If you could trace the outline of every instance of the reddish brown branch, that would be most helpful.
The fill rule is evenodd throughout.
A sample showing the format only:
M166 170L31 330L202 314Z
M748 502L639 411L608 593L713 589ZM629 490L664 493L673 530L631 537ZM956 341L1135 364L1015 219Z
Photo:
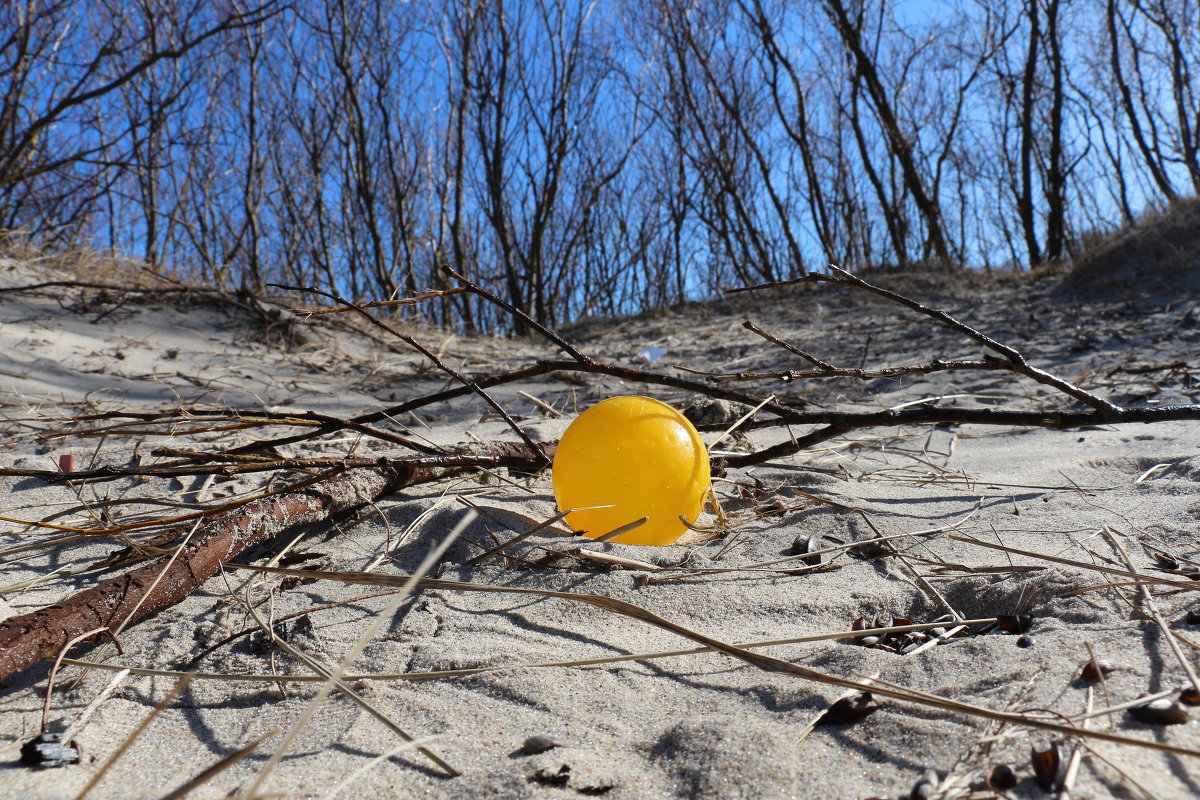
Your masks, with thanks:
M194 589L218 571L224 563L250 546L294 525L321 520L334 513L354 508L402 487L427 482L443 475L444 471L426 467L356 469L301 490L258 500L205 522L175 556L167 556L71 596L56 605L0 622L0 680L54 655L74 638L97 628L114 628L140 621L183 600Z

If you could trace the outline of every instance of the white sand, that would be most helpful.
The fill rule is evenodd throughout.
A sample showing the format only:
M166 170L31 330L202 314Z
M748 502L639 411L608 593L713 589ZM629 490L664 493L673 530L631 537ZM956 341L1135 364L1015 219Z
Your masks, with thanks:
M1043 797L1033 780L1028 751L1057 737L979 719L892 700L863 721L800 733L841 691L797 678L766 673L724 655L708 654L580 668L509 669L457 679L354 681L366 700L464 774L450 779L416 752L370 763L401 743L382 723L337 694L324 703L262 787L289 797L321 797L360 768L340 797L864 798L904 796L927 768L981 790L984 772L1003 761L1018 770L1013 797ZM895 544L903 558L834 558L841 570L805 575L734 573L647 585L644 573L574 564L552 569L514 561L463 567L480 549L457 542L435 574L446 579L609 595L715 638L735 643L847 630L860 615L931 620L948 612L932 589L965 618L1010 614L1031 602L1033 648L1020 648L1014 635L976 636L904 656L834 641L768 648L768 654L837 676L880 680L993 709L1050 709L1066 717L1082 712L1088 688L1074 680L1090 646L1119 667L1106 680L1112 704L1182 683L1187 678L1157 629L1111 590L1062 595L1119 578L951 541L945 534ZM763 497L742 500L734 483L716 484L734 529L717 541L652 548L606 544L591 548L662 565L733 566L782 557L798 535L823 537L823 545L943 527L974 513L956 532L1010 547L1121 567L1102 529L1122 538L1140 572L1154 574L1150 547L1197 559L1197 424L1166 423L1063 432L979 427L863 431L769 466L730 471L730 480L766 488ZM128 300L116 310L89 291L0 297L0 373L8 438L0 466L52 468L60 454L73 453L76 463L127 463L140 439L144 464L158 445L202 448L263 435L261 431L167 439L145 436L42 438L50 417L113 409L156 410L187 402L351 415L452 385L418 356L324 326L312 326L308 345L287 341L246 314L226 308ZM863 296L825 291L737 301L575 328L568 334L595 357L626 365L647 344L668 348L662 362L721 372L801 368L801 362L740 328L745 318L835 364L874 366L980 354L978 346ZM1195 360L1200 331L1187 323L1188 303L1064 305L1043 287L992 289L985 302L942 294L932 300L1025 351L1035 363L1123 403L1197 402L1200 392L1188 367L1141 368ZM400 673L610 656L694 647L683 637L585 605L533 596L421 591L351 667L358 674ZM306 675L310 670L254 635L220 647L195 668L229 678L196 680L103 776L89 798L158 798L264 732L295 723L317 684L234 681L242 674ZM322 554L325 568L408 573L462 516L464 495L490 513L465 531L471 541L504 539L554 514L548 474L530 479L502 475L416 486L351 519L309 527L293 551ZM19 744L37 732L49 668L45 662L0 684L0 798L72 798L174 682L170 677L130 676L79 732L83 764L38 772L17 763ZM250 573L230 570L175 607L121 633L124 655L98 648L77 652L113 665L177 670L210 643L254 623L241 607ZM847 410L885 407L934 395L956 394L958 404L1018 408L1066 404L1025 380L986 371L890 380L759 384L757 389ZM262 485L265 475L227 481L130 479L73 488L7 477L3 517L35 519L70 510L57 524L90 524L80 505L131 497L210 505ZM1200 760L1098 741L1082 763L1073 797L1184 796L1200 795ZM682 404L681 391L568 376L503 387L492 392L537 440L556 440L577 410L611 393L644 393ZM4 556L3 583L48 576L38 587L2 596L0 617L26 613L95 583L100 576L50 577L115 551L120 544L103 540L35 549ZM290 644L324 663L337 662L390 599L377 597L318 612L290 632ZM515 438L475 397L423 410L400 422L439 444ZM475 341L422 332L420 339L466 373L498 372L554 354L544 344ZM248 590L277 616L382 590L320 581L282 592L272 576ZM52 700L52 729L69 725L112 676L67 667ZM1117 713L1113 733L1200 750L1198 725L1149 726ZM249 785L279 741L279 736L191 796L220 797ZM1193 664L1200 632L1182 620L1200 598L1183 591L1156 599ZM399 450L342 434L287 453L385 455ZM61 535L5 523L0 548L8 550ZM566 537L547 531L514 550L527 560ZM549 734L566 746L537 755L519 753L523 740ZM18 264L0 274L8 286L34 282L41 273ZM296 537L294 533L241 558L261 561ZM542 414L518 389L564 410L562 419ZM782 502L784 514L754 520L752 509ZM968 569L1040 566L1034 571L965 574ZM785 431L752 432L755 446L779 441ZM926 300L938 287L925 282L908 290ZM117 504L118 521L146 508ZM835 501L837 506L808 501L793 489Z

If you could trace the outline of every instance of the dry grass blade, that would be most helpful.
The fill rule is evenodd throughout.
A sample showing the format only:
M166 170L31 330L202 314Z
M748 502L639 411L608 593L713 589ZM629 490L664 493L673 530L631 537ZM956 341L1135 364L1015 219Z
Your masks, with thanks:
M649 521L648 515L620 526L592 540L595 543L599 543L610 542L627 533L642 526ZM680 517L683 522L687 525L687 521Z
M569 509L553 516L541 523L489 549L465 562L466 567L475 565L494 555L499 554L510 547L516 545L531 536L550 527L565 518L568 514L580 509ZM463 502L475 510L475 504L464 499Z
M1103 573L1118 575L1148 584L1174 587L1191 591L1200 591L1200 586L1196 582L1167 580L1129 570L1124 570L1037 552L1018 549L965 536L951 535L949 539L991 549L1042 560L1055 562Z
M634 661L641 661L716 652L716 648L706 646L694 648L648 652L598 658L543 662L527 662L425 672L349 674L342 679L349 681L411 681L438 680L501 671L541 668L560 668L597 666ZM734 646L745 649L760 648L926 630L944 626L944 621L908 625L814 634L795 637L740 643ZM323 675L297 675L283 676L259 674L213 673L189 673L197 680L304 683L325 681ZM64 663L104 670L129 669L133 674L166 677L177 677L182 674L176 671L147 668L124 668L108 663L69 659L64 659ZM997 622L996 618L981 618L963 621L967 625L985 625Z
M523 390L518 390L516 394L532 403L540 409L545 412L556 418L561 417L562 413L539 398Z
M263 783L280 761L300 731L314 715L317 709L336 687L354 695L341 682L348 668L387 621L392 619L403 601L412 590L420 586L425 580L423 576L438 563L448 548L477 516L474 511L468 511L450 533L435 547L429 552L414 574L399 582L401 589L393 598L385 610L378 615L344 656L341 662L328 678L284 737L282 741L242 797L254 798ZM420 751L452 775L459 775L458 771L423 746ZM270 626L264 624L264 629L278 645L284 646L288 644L278 638ZM393 727L406 741L413 741L412 737ZM288 651L295 655L297 651L287 645Z
M234 766L255 751L263 741L281 732L279 728L274 728L261 735L246 745L223 757L160 799L162 800L179 800L210 781L218 775Z
M99 782L116 761L120 758L168 705L185 689L192 679L191 675L184 675L178 679L172 688L155 706L129 734L89 780L76 796L74 800L82 800Z
M1104 669L1101 669L1092 644L1091 642L1084 642L1089 654L1089 663L1093 668L1101 686L1106 702L1109 706L1113 705L1112 698L1108 688L1107 679ZM1089 686L1089 703L1086 713L1090 714L1092 710L1092 705L1090 701L1090 697L1091 691ZM1109 723L1109 729L1115 728L1115 721L1110 716Z
M747 421L760 411L764 406L775 401L775 395L772 394L756 406L744 414L707 445L710 449L714 447L735 431Z
M579 557L608 565L630 570L652 572L659 572L663 569L658 565L638 560L601 552L584 549L577 549L574 554Z
M89 704L70 726L62 734L61 741L70 742L81 730L103 701L108 698L131 673L130 669L126 668L116 673L105 687Z
M470 583L450 580L421 578L415 582L418 587L454 591L509 593L550 597L588 604L600 609L632 618L690 639L767 672L790 675L814 682L880 694L900 700L982 718L1009 722L1016 725L1046 730L1069 736L1085 735L1097 739L1198 758L1200 751L1160 742L1147 741L1096 731L1081 731L1073 726L1010 712L1001 712L899 687L865 683L832 675L747 650L710 637L663 618L644 608L625 601L600 595ZM357 584L380 585L406 584L415 578L408 576L383 576L369 573L316 571L236 565L242 568L287 575Z
M1180 690L1179 686L1138 697L1128 701L1093 711L1074 717L1072 721L1079 722L1101 716L1114 714L1118 712L1145 705L1178 694Z
M1084 751L1083 745L1076 745L1073 750L1064 775L1062 786L1058 796L1060 800L1070 800L1072 789L1076 780ZM1087 691L1085 713L1092 712L1093 700L1093 691L1090 686ZM1082 728L1088 728L1085 721L1080 723Z
M101 633L105 633L116 642L115 636L108 627L103 626L81 634L71 639L65 644L57 657L48 677L46 694L44 702L41 723L41 728L43 732L47 729L53 690L58 671L69 650L77 643L87 638Z
M368 772L383 762L405 751L422 746L436 738L432 735L408 742L404 742L373 758L350 773L324 795L321 800L332 800L344 790Z
M1200 677L1193 666L1181 650L1171 629L1163 618L1149 590L1144 583L1137 587L1143 603L1149 616L1158 627L1196 692L1200 694ZM1116 535L1106 528L1105 535L1113 547L1119 554L1131 572L1135 569L1129 554Z

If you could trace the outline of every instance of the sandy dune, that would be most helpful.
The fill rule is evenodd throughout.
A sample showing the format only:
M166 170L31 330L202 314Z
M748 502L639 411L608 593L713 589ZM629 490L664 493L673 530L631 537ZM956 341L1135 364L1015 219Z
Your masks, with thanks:
M850 631L854 621L927 623L1019 615L1027 636L979 625L906 655L837 638L755 650L841 679L874 680L998 711L1048 710L1058 723L1190 680L1140 595L1128 578L1088 568L1128 569L1116 543L1127 550L1135 573L1183 581L1199 562L1197 423L1166 422L1072 430L908 426L855 431L789 458L730 472L715 484L727 525L662 548L593 543L588 549L654 565L653 572L546 554L580 545L560 523L477 565L467 560L556 514L548 474L473 473L406 489L352 514L285 532L237 560L265 564L277 553L305 554L292 567L389 575L411 572L474 505L480 511L432 572L439 579L616 597L713 639L736 644ZM1086 740L881 696L875 714L807 730L844 691L712 653L628 660L589 666L518 666L692 649L689 638L591 605L543 596L430 589L406 600L351 665L349 684L366 702L462 774L449 777L370 713L336 692L318 707L258 789L289 797L804 798L905 797L929 769L941 783L930 797L992 797L985 780L998 763L1016 770L1010 797L1041 797L1029 753L1059 741L1064 760L1085 740L1070 796L1185 798L1200 795L1200 758L1105 741ZM284 426L230 429L180 418L96 434L120 420L83 417L106 412L235 409L351 416L456 385L417 352L317 318L298 329L231 302L58 288L0 296L0 382L5 434L0 467L53 470L70 453L76 470L99 464L147 466L175 459L154 449L210 451L296 431ZM392 600L375 587L226 569L180 604L120 633L123 655L104 645L71 652L108 665L103 671L64 666L51 701L50 730L69 727L122 667L200 673L90 788L88 798L159 798L270 730L292 727L321 683L288 681L314 672L256 632L221 641L256 624L248 605L265 619L321 608L276 626L288 645L322 664L336 664ZM668 351L649 370L683 377L675 366L722 374L802 369L805 363L743 328L744 319L836 365L868 368L983 355L978 344L870 296L827 287L757 295L570 328L568 339L601 361L628 366L647 345ZM1050 282L1015 282L957 290L932 277L898 276L888 286L947 310L1025 353L1034 364L1121 404L1197 403L1198 303L1188 296L1092 301L1060 297ZM88 566L125 546L119 538L22 525L18 519L91 530L218 505L267 488L271 472L229 476L139 477L64 485L26 476L4 476L0 618L28 613L108 577ZM19 764L20 745L37 733L50 664L43 662L0 683L0 798L74 797L177 681L175 675L127 675L76 733L82 764L38 771ZM1069 408L1072 401L1011 373L987 370L889 378L738 382L738 388L827 409L871 410L924 402L1000 408ZM561 373L498 387L490 392L534 441L555 441L580 409L613 394L647 394L682 407L695 398L680 389ZM516 440L507 423L474 396L419 409L379 427L435 445ZM467 339L425 330L413 334L454 369L475 376L505 372L557 354L546 342ZM1162 726L1121 710L1086 723L1104 733L1200 752L1197 722ZM1156 586L1153 604L1194 670L1200 625L1186 617L1200 602L1188 587ZM399 446L343 430L316 441L279 447L289 458L408 456ZM753 570L709 572L784 558L799 537L823 548L918 531L880 547L833 551L818 570L789 575L798 561ZM283 737L277 734L189 796L222 797L250 787ZM720 443L716 451L757 449L806 431L766 427ZM48 279L44 269L6 261L0 285L13 287ZM1090 648L1114 667L1102 684L1077 680ZM396 674L496 667L471 676L402 680ZM562 745L530 756L522 743L540 734ZM1080 563L1070 564L988 548L978 541ZM921 641L885 638L900 650Z

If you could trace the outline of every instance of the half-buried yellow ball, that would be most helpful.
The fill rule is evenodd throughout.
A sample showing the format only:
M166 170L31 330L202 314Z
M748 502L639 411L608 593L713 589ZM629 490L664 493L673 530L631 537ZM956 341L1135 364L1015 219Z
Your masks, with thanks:
M594 539L647 516L648 521L612 540L624 544L669 545L687 530L680 517L694 523L703 507L710 484L710 468L706 449L696 429L677 409L655 399L635 396L619 396L602 401L586 410L571 424L559 442L552 468L555 497L560 510L585 509L571 512L566 518L571 527Z

